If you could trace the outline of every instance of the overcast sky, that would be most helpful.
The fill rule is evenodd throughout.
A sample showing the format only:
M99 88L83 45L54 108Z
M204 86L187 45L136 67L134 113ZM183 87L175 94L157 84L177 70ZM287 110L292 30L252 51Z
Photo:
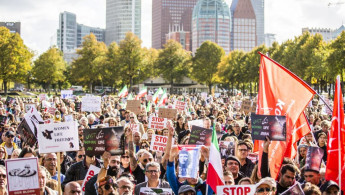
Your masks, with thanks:
M59 12L68 11L76 14L78 23L90 26L105 28L105 4L106 0L0 0L0 21L21 21L21 35L26 45L38 54L42 53L49 48L52 43L56 43L56 29L58 28ZM294 37L300 35L303 27L317 27L334 29L340 27L345 20L345 0L265 0L265 33L271 33L276 34L277 41L281 42ZM152 0L142 0L142 34L143 46L147 47L151 47L151 22ZM231 0L226 0L230 6Z

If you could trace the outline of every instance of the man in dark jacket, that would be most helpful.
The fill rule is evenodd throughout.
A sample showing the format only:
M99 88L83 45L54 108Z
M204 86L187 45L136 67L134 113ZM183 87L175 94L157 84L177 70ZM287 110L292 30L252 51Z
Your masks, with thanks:
M246 177L250 177L255 166L255 165L248 157L247 159L249 151L249 147L247 143L243 141L240 141L237 145L237 149L238 151L237 156L239 160L241 165L240 172L242 172Z

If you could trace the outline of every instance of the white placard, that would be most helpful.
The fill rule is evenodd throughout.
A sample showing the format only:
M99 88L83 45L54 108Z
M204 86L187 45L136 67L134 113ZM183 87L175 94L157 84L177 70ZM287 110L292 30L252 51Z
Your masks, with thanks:
M153 133L150 145L150 150L155 151L159 151L164 152L165 149L167 144L168 137L167 136L163 136L154 134ZM174 143L174 139L173 138L172 143Z
M127 125L126 123L126 127L129 127L132 131L133 132L139 131L140 129L140 125L138 124L132 124L128 123Z
M174 107L175 105L175 109L179 110L183 110L181 111L185 110L187 103L182 101L176 100Z
M256 186L254 185L224 185L222 186L217 186L217 195L253 195L255 194Z
M66 115L64 116L65 122L68 122L73 121L73 116L71 115Z
M71 151L75 151L79 150L79 140L78 133L77 122L73 121L69 122L56 123L46 124L42 124L38 126L38 133L37 133L39 148L39 152L41 153L62 152Z
M163 129L167 127L167 118L156 117L154 116L150 116L149 120L149 124L148 128L151 129Z
M172 193L172 189L170 188L153 188L145 187L141 187L140 190L140 195L170 195L174 194Z
M90 180L92 177L100 172L100 168L97 167L93 165L90 165L90 166L86 175L83 182L82 187L82 193L85 194L85 188L86 182Z
M6 165L7 181L7 187L9 194L39 194L39 185L38 166L38 162L37 158L20 158L16 159L10 159L5 161Z
M192 129L192 126L195 126L204 127L204 123L202 119L198 119L200 120L196 120L188 121L189 128Z
M73 90L61 90L61 98L64 99L72 99L73 97Z
M83 96L82 98L81 111L84 112L84 111L91 112L100 112L101 110L101 97L99 96Z
M47 98L47 94L39 94L39 100L41 101L49 99Z

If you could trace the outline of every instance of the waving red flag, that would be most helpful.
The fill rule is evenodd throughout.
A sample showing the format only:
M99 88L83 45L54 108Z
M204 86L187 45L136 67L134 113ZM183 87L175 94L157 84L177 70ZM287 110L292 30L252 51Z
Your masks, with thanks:
M286 130L287 128L286 136L287 134L286 141L272 141L269 150L269 163L271 175L273 178L277 178L286 150L291 143L293 128L301 114L313 96L316 92L301 79L281 65L261 53L261 58L258 99L257 106L257 114L268 115L286 115ZM260 156L262 155L262 144L259 144ZM261 165L261 161L259 161L259 165Z
M334 97L334 104L332 117L332 121L331 130L328 136L327 152L328 154L327 159L327 163L325 177L328 180L332 180L338 183L342 190L345 190L345 154L344 156L345 148L345 138L344 117L343 98L341 90L340 82L340 78L338 75L336 83L336 87Z

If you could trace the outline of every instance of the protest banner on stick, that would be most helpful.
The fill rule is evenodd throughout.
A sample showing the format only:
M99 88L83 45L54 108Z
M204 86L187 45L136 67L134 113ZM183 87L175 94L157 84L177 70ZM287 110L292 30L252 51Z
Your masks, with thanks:
M130 110L130 111L135 113L137 115L141 113L141 105L140 100L127 100L126 110Z
M197 126L193 126L191 132L190 138L188 144L191 145L201 145L210 146L211 142L212 134L212 130Z
M149 120L149 124L148 128L151 129L156 129L158 130L163 129L167 127L167 118L163 118L152 116L150 116Z
M278 141L285 141L286 139L286 118L285 116L265 115L260 115L252 114L251 116L252 132L252 136L253 140L266 140L266 136L268 136L271 140Z
M153 134L152 137L150 145L150 150L155 151L159 151L164 152L165 148L167 144L168 137L166 136L157 135ZM172 143L174 143L174 139L173 137Z
M82 189L83 194L85 194L85 186L86 184L91 178L92 177L100 172L101 169L93 165L90 165L90 166L85 177L81 187Z

